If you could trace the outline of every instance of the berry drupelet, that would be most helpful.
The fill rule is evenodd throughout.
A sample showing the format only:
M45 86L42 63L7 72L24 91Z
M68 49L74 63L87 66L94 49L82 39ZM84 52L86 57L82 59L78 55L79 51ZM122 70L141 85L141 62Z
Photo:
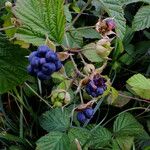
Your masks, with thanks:
M90 119L93 115L94 114L94 110L92 108L88 108L83 111L83 112L86 117L86 118Z
M87 119L83 112L78 112L77 115L77 120L82 123L84 123Z
M85 88L88 94L92 96L93 97L97 97L103 94L104 92L107 88L106 83L106 79L102 77L98 74L94 76L92 80L89 81Z
M62 64L58 57L56 53L49 48L48 46L44 45L38 47L37 51L33 51L29 56L28 60L30 64L28 65L27 69L28 73L32 75L32 76L36 76L41 80L47 80L49 79L51 74L61 69L62 65Z
M92 108L87 108L82 111L77 113L77 120L81 123L85 123L87 119L91 119L93 117L94 111Z

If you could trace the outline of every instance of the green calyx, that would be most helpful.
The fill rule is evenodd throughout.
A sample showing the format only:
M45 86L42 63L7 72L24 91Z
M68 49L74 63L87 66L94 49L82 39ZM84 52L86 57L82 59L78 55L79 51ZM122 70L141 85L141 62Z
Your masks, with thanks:
M96 45L96 51L99 56L104 59L108 59L108 57L113 48L112 46L111 48L111 44L109 40L108 42L108 39L101 39L103 40L99 40Z
M6 1L5 4L5 8L10 9L12 8L12 3L8 1Z
M92 64L86 64L83 69L83 70L86 74L90 74L95 70L95 66Z

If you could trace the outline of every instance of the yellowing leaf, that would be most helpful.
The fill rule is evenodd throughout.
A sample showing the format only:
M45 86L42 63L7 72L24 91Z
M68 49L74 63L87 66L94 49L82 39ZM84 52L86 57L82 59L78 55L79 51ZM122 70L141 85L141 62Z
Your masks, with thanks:
M150 99L150 79L145 78L142 74L137 74L131 77L131 78L127 80L127 84L129 85L129 90L142 98L146 99Z
M85 57L92 62L101 62L104 60L101 58L100 57L97 53L96 50L96 44L95 43L91 43L83 47L82 52Z

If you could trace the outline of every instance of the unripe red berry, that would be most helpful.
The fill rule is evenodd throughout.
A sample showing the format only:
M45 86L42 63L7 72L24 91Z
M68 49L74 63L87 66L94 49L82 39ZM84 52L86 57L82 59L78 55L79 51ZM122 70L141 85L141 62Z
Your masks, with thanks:
M116 23L115 25L114 19L110 18L109 18L105 20L109 30L112 30L116 28Z

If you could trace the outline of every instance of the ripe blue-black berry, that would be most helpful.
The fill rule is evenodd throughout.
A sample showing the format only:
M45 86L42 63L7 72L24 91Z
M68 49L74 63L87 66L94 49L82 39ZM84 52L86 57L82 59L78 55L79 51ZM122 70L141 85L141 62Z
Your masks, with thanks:
M56 71L56 67L54 63L46 63L44 64L43 64L42 68L42 72L48 75L51 74Z
M49 79L49 75L44 74L44 73L40 71L37 73L37 77L41 80L48 80Z
M41 57L45 57L45 54L49 51L49 47L45 45L41 45L43 46L39 46L37 50L38 51L38 55Z
M33 68L35 74L36 74L41 70L39 68Z
M37 57L33 57L30 63L32 65L30 66L37 67L39 66L40 59Z
M46 53L46 57L45 55L47 61L50 62L54 62L58 61L58 57L57 57L56 53L55 53L51 51L50 51Z
M41 66L42 65L46 63L46 59L44 58L40 58L39 62Z
M60 60L59 60L55 63L56 67L56 71L60 70L62 66L62 64Z
M29 65L27 68L28 73L34 76L36 76L40 79L43 80L47 80L49 79L51 74L56 71L60 70L60 69L62 66L61 62L58 57L56 53L49 48L48 46L44 45L38 47L37 51L35 51L30 54L28 59L30 64Z
M87 119L84 114L83 112L78 112L77 115L77 120L82 123L84 123Z
M29 55L28 60L31 61L33 57L37 56L38 52L36 51L34 51Z
M105 85L106 79L102 77L98 74L99 75L96 75L92 78L94 79L91 79L88 83L85 88L88 94L92 96L93 97L99 97L97 96L102 95L107 88L106 83Z
M33 67L30 65L27 66L27 71L29 74L34 76L35 74Z
M83 111L83 112L85 116L89 119L93 116L94 110L92 108L88 108Z
M97 92L98 95L102 95L104 91L104 88L100 87L98 87L96 92Z
M92 92L89 94L93 97L98 97L99 96L96 92Z

